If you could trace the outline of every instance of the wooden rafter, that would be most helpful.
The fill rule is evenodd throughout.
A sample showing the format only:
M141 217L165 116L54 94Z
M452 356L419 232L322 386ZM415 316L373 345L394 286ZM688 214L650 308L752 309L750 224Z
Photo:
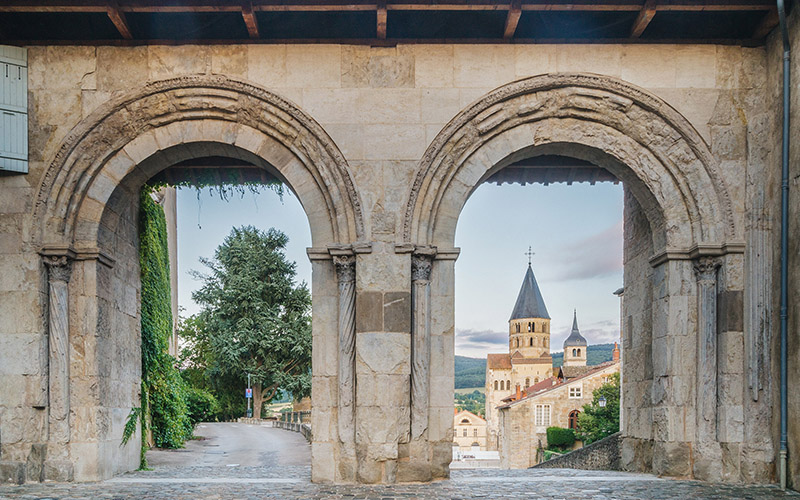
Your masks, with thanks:
M655 15L657 5L655 0L646 0L632 26L630 36L632 38L639 38L645 30Z
M253 10L252 2L244 2L242 6L242 15L248 31L249 37L252 39L256 39L260 38L258 23L257 19Z
M758 40L765 38L779 23L779 19L777 9L771 9L761 20L754 31L752 38Z
M377 39L385 40L387 36L387 4L386 0L379 0L376 6L377 14L376 18L377 28Z
M512 39L516 31L521 14L521 0L513 0L509 8L505 24L503 38L507 40Z
M133 36L124 13L120 11L119 6L117 1L113 0L108 2L107 9L107 14L110 19L123 38L127 40L132 40Z
M219 0L118 0L120 12L172 13L181 12L241 12L241 3ZM267 11L377 11L380 1L376 0L252 0L253 12ZM641 0L526 0L520 3L520 11L620 11L635 12L643 10ZM107 12L110 0L3 0L0 4L0 12ZM656 7L656 11L766 11L774 8L774 2L767 0L661 0ZM512 10L514 0L499 2L492 0L398 0L385 2L386 10L421 10L425 11L440 10Z

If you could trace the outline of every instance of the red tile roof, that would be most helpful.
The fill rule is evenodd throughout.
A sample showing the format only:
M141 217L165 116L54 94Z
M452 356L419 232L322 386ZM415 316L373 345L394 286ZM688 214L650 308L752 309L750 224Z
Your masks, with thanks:
M511 369L511 359L509 354L487 354L487 367L490 369Z

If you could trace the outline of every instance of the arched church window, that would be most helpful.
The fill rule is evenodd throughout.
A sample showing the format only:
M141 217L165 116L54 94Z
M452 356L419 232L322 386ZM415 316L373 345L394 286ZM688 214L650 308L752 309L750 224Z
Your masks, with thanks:
M520 333L520 325L518 322L515 326L515 331L516 333Z
M581 350L580 347L577 351L577 354L580 358L581 354Z
M530 387L530 378L526 378L525 381L525 388Z
M533 347L534 343L534 339L531 337L529 340L529 346L532 347Z
M580 413L580 411L578 410L574 410L569 413L568 418L568 428L573 429L577 429L578 425L578 417Z
M516 347L519 347L520 346L520 342L518 337L516 340Z
M496 379L494 382L494 390L497 391L498 389L498 382Z
M530 321L527 325L527 331L530 332L531 332L531 325Z
M577 350L575 349L572 350L572 355L575 356L577 355Z
M462 418L461 424L470 424L470 423L469 419L465 418L463 420Z
M506 383L506 388L507 390L511 390L510 380L507 380Z
M538 384L540 380L539 381L539 377L535 377L534 382L534 384Z

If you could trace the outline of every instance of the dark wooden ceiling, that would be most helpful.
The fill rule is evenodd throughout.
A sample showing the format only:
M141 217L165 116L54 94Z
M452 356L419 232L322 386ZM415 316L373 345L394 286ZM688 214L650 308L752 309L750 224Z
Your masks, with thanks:
M0 0L0 41L7 43L41 44L46 43L127 44L204 42L209 43L245 42L250 43L357 43L379 45L428 42L466 43L708 43L758 45L777 24L775 2L765 0L386 0Z

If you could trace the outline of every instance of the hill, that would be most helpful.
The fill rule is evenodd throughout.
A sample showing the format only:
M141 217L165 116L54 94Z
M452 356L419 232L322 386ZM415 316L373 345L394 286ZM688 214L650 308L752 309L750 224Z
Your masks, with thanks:
M464 356L455 356L455 388L457 389L481 387L485 386L486 359L466 357ZM604 344L590 345L588 350L587 365L594 366L612 360L613 343L609 344ZM563 363L563 352L552 353L553 363L553 367L560 367Z
M455 389L479 387L483 387L485 383L486 359L473 358L462 356L455 356Z
M600 364L612 360L612 355L614 344L610 343L611 344L600 344L588 346L587 365L591 366ZM563 363L563 351L558 353L552 353L551 355L553 359L553 367L561 367Z

